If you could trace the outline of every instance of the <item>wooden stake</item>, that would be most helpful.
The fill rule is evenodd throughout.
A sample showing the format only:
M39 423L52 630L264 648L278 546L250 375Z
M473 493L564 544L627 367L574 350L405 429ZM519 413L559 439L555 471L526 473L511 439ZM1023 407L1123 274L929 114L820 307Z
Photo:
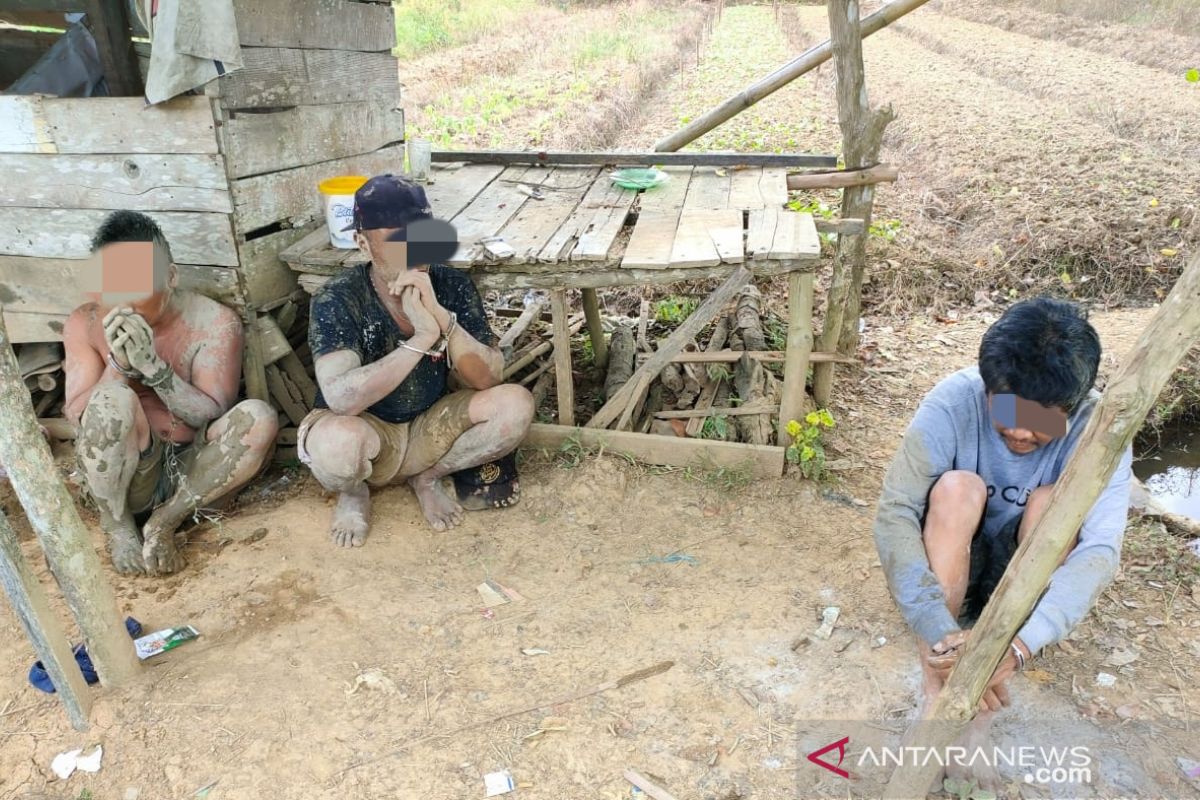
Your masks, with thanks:
M877 160L884 130L895 116L890 107L872 112L867 99L860 27L856 22L859 11L858 0L837 0L828 5L837 74L838 113L847 170L867 167ZM824 352L849 353L855 349L866 251L867 232L839 236L828 295L823 329L818 349ZM862 219L865 228L869 230L873 205L874 185L863 185L843 190L842 217ZM814 396L818 407L827 406L831 396L834 368L831 362L814 368Z
M655 151L672 152L680 149L726 121L789 83L793 80L829 60L835 51L830 40L826 40L780 68L770 75L724 101L721 105L656 143ZM854 28L863 37L869 36L908 13L925 4L929 0L894 0L860 22L856 14Z
M0 511L0 580L39 660L43 665L65 707L69 719L75 730L87 730L91 699L86 684L61 625L50 607L48 596L24 557L14 531L10 527L4 514Z
M953 744L974 715L991 676L1034 607L1082 524L1172 373L1192 345L1200 339L1200 255L1196 255L1147 326L1105 390L1053 490L1044 513L1032 531L1018 547L926 719L919 724L925 740L910 742L938 753ZM936 759L927 759L928 764L913 763L895 770L884 793L885 798L924 797L938 769Z
M585 288L581 290L583 307L587 323L590 339L592 343L595 367L603 369L607 366L608 356L608 347L604 336L598 301L597 291L593 288Z
M634 394L649 387L649 381L642 382L646 378L656 376L687 343L693 340L700 330L718 314L739 289L751 279L752 273L742 265L723 283L659 346L658 350L639 367L629 381L612 398L607 398L605 403L587 424L588 428L606 428L622 415Z
M565 289L554 289L551 293L551 303L554 329L553 338L555 365L555 378L558 401L558 416L559 424L569 426L574 425L574 395L570 346L570 330L568 320L568 313Z
M813 335L811 322L813 299L813 274L794 272L789 275L789 322L777 440L778 445L786 447L792 439L786 432L787 423L794 419L800 419L803 414L809 360L813 345Z
M99 558L71 497L60 479L48 446L38 426L12 350L3 318L0 313L0 462L6 466L12 486L45 552L46 557L77 623L102 683L106 686L116 686L135 676L140 671L140 665L119 613L116 598L103 573Z

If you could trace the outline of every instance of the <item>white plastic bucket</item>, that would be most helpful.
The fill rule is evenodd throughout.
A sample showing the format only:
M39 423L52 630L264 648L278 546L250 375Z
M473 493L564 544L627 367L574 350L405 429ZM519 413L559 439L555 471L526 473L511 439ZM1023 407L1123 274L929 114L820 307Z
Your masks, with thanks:
M345 250L357 248L353 230L342 231L353 222L354 193L369 179L365 176L338 176L321 181L318 187L322 197L331 246Z

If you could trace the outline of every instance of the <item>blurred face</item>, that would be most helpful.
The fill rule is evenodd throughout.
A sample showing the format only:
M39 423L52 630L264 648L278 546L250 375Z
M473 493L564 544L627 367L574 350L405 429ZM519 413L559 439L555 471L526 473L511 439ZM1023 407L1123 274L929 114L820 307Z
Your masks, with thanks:
M993 426L1011 452L1021 455L1031 453L1056 439L1066 435L1068 414L1063 408L1045 406L1009 393L989 393L988 398Z
M155 242L118 242L103 246L91 258L85 272L84 295L106 308L117 306L131 307L152 325L160 319L166 308L176 281L176 272L165 247Z
M395 277L409 268L408 259L408 243L404 241L391 241L390 237L402 230L401 228L384 228L360 231L355 235L361 251L388 277ZM418 265L417 269L428 270L428 265Z

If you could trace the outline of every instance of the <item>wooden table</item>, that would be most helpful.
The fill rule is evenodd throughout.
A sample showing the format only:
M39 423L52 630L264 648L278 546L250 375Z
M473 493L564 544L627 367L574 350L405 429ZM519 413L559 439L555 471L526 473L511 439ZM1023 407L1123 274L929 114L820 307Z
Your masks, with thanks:
M820 256L820 243L812 215L787 210L786 170L782 168L666 167L670 181L641 193L613 185L607 169L585 166L504 166L496 164L435 165L425 189L435 216L451 221L458 230L460 247L448 264L468 270L480 289L551 288L556 331L566 331L564 290L582 288L592 336L599 334L594 290L602 287L659 284L742 275L742 266L755 276L789 274L789 324L779 442L784 443L783 426L802 412L806 371L812 355L813 268ZM364 262L358 250L338 250L331 246L323 226L279 254L299 275L300 284L311 293L343 268ZM569 360L556 365L561 424L572 425ZM516 252L505 260L493 257L481 239L496 236Z

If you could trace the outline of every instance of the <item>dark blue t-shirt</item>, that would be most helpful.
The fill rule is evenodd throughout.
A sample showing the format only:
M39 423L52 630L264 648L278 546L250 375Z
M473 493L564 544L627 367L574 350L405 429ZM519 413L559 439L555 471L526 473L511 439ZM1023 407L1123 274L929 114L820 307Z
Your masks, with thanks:
M352 350L358 354L363 366L379 361L407 340L378 295L370 279L370 264L364 264L343 271L326 283L311 301L310 312L309 342L314 360L325 354L342 350ZM386 422L399 423L413 420L447 392L447 360L424 357L396 389L366 410ZM494 346L498 341L488 324L482 300L470 277L464 272L441 265L432 265L429 269L430 280L439 304L457 315L458 325L482 344ZM314 407L329 408L319 388Z

